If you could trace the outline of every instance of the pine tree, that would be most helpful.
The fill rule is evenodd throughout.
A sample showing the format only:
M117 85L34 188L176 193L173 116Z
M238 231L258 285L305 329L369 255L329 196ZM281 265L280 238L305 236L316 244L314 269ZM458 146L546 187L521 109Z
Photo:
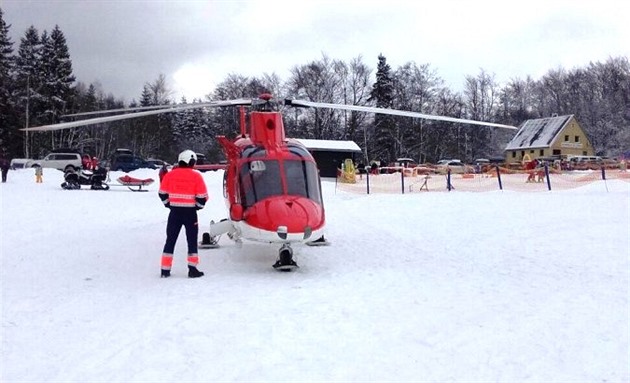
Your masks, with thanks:
M391 116L387 115L377 114L374 119L374 148L370 151L375 154L377 158L388 162L396 158L397 154L395 147L396 147L394 139L395 135L395 121ZM391 72L391 68L382 54L377 57L379 61L377 66L376 79L370 97L368 101L374 102L376 107L383 108L391 108L393 104L394 87Z
M42 39L42 51L41 55L43 82L42 92L44 97L46 108L46 118L48 123L54 123L58 122L59 116L66 112L66 104L70 103L72 96L72 86L76 78L72 73L72 65L65 37L63 33L56 25L50 35L43 34Z
M72 86L76 78L72 75L72 66L65 37L57 25L56 25L50 35L44 32L41 39L42 46L41 57L42 79L42 93L44 108L43 121L46 123L55 123L59 122L59 117L64 114L72 102L73 94ZM52 142L53 149L56 147L71 147L75 146L77 138L75 130L52 132L53 137Z
M14 77L14 73L15 63L13 55L13 44L10 39L9 34L9 26L4 22L2 10L0 8L0 150L5 150L12 156L16 155L20 152L21 138L22 135L18 133L19 122L12 93L15 86Z
M19 124L24 127L36 126L42 124L39 117L43 112L41 91L42 87L41 64L41 42L38 30L34 26L30 26L26 31L20 42L16 59L16 89L15 93L17 100L17 107L19 112L23 117ZM33 146L37 146L37 142L41 140L41 136L26 133L24 143L24 153L26 157L30 157L37 153L33 150Z
M156 105L153 100L153 96L148 84L145 84L140 98L140 106L144 107Z

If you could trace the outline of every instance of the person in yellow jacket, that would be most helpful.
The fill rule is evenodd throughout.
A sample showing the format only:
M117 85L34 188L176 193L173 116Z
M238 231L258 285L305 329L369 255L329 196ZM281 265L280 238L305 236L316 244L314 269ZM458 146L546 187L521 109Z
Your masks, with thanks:
M197 210L202 209L208 199L207 189L201 173L193 168L198 157L192 150L185 150L179 154L177 167L165 174L160 186L158 194L165 207L170 208L166 231L167 236L161 259L161 278L170 278L175 245L182 225L185 229L188 248L188 278L200 278L205 274L197 269L199 261L197 244L198 234L198 223Z

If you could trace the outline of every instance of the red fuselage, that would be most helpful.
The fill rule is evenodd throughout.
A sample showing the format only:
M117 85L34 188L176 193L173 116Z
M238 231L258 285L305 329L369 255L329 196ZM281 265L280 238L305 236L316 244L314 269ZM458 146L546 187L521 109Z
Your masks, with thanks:
M285 138L280 112L250 112L250 135L243 134L233 142L223 137L218 138L228 158L228 166L225 173L224 192L231 219L241 232L242 237L252 240L267 242L286 242L314 240L323 234L325 219L319 175L316 163L309 151L299 142Z

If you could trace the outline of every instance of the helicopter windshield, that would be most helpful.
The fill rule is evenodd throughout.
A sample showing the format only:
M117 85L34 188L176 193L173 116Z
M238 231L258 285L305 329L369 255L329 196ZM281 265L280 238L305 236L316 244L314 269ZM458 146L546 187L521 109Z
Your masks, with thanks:
M301 160L288 160L284 162L287 181L287 195L297 195L309 198L321 204L321 197L319 187L318 172L315 164L314 163Z
M276 160L255 160L243 164L240 174L241 196L243 206L248 207L261 200L271 196L283 194L282 187L279 162Z
M287 160L280 162L277 160L254 160L244 163L241 168L240 175L240 180L241 202L244 207L248 207L266 198L277 195L293 195L306 197L315 201L321 204L321 194L319 188L319 183L317 167L312 161L297 160ZM287 188L286 192L282 189L281 163L284 167L287 183Z

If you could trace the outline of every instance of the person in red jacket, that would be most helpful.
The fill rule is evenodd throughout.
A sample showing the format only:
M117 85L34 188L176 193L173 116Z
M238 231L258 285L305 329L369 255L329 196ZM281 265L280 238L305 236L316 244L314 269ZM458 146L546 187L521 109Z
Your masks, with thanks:
M197 210L202 209L208 199L207 189L201 173L193 169L197 159L196 154L190 150L185 150L178 155L178 166L166 174L161 182L158 194L165 207L170 208L166 231L167 236L161 259L161 278L170 277L175 245L182 226L185 227L188 249L188 278L199 278L205 274L197 269L199 261L197 244L198 234L198 223Z

